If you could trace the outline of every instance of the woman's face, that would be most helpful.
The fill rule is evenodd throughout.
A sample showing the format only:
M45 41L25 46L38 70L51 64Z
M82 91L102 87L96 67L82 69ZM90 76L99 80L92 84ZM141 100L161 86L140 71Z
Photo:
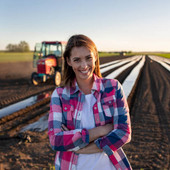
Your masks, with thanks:
M69 60L68 58L67 61L68 65L72 67L72 68L75 73L77 81L84 81L91 80L95 68L95 64L96 58L92 52L86 47L82 46L83 47L73 47L71 51L71 55Z

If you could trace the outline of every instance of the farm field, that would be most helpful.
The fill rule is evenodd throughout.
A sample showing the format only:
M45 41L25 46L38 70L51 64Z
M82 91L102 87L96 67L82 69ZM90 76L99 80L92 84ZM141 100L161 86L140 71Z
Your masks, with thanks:
M170 133L170 118L169 114L170 108L170 90L170 72L165 67L148 56L146 56L142 67L135 81L135 83L128 96L128 102L130 107L130 111L132 127L132 138L131 142L123 147L126 154L131 164L133 169L169 169L170 155L169 151ZM44 116L48 116L50 98L48 97L32 105L0 119L0 168L13 169L50 169L54 163L55 152L50 148L47 131L40 131L36 128L23 133L19 133L22 128L37 121ZM54 89L54 85L47 83L35 87L30 82L31 73L35 70L32 67L32 62L17 63L0 63L0 111L5 107L34 95L51 93ZM113 72L124 67L124 69L119 73L115 74L117 79L123 84L136 66L141 62L143 56L139 56L135 58L132 56L126 56L122 57L118 56L112 57L100 57L101 70L104 70L102 74L105 78ZM167 59L167 63L168 67L170 63L170 59ZM114 62L116 63L109 64L105 63ZM128 63L129 67L125 68ZM105 69L110 66L110 69Z

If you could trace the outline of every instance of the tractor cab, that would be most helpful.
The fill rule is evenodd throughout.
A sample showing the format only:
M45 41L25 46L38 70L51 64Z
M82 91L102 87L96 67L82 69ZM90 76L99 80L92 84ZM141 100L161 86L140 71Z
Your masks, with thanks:
M37 66L37 62L39 58L40 60L41 54L42 43L36 43L35 47L34 48L33 61L33 68L36 68Z
M37 72L35 72L33 73L31 78L34 85L36 85L40 82L46 82L47 79L53 79L56 86L60 85L61 81L61 74L63 67L64 62L63 55L64 49L65 51L66 42L58 41L44 41L40 44L36 44L34 53L33 62L33 66L36 67L37 67Z

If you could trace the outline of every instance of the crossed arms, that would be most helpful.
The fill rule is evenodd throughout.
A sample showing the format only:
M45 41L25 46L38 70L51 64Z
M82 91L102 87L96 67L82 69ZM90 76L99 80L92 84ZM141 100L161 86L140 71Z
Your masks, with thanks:
M74 152L81 154L90 154L95 153L102 152L102 150L98 148L94 142L93 141L108 134L109 132L113 130L113 125L111 124L107 124L103 126L99 126L88 130L89 134L89 144L85 147ZM69 129L63 124L62 123L61 130L64 131L69 131Z

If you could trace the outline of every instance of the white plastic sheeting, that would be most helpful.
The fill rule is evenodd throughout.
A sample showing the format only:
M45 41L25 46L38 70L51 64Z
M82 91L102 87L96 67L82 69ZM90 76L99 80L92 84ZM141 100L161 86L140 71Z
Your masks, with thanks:
M120 62L115 63L115 64L111 62L113 65L107 64L110 66L106 67L105 67L99 70L101 71L99 72L103 73L114 68L122 65L135 60L140 56L135 56L129 59L128 57L128 59L118 60Z
M145 56L143 56L142 59L138 64L131 72L125 80L122 85L123 87L124 92L126 97L128 98L129 95L135 83L139 73L144 64L145 60Z
M106 78L111 79L115 78L117 76L126 69L134 64L141 59L142 56L138 56L136 59L125 65L117 69L108 75L107 74Z
M37 121L22 128L20 132L23 132L28 130L33 131L43 131L47 129L48 127L48 112L46 115L42 117Z

